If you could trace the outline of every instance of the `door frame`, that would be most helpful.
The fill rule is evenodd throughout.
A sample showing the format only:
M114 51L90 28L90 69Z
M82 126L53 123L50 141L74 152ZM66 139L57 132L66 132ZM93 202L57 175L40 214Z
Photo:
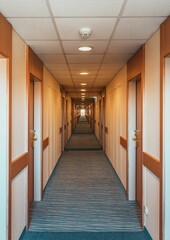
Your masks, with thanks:
M169 149L168 151L169 147L170 135L169 137L170 132L169 127L168 129L170 119L169 108L169 104L167 103L170 99L169 95L170 89L170 82L168 78L170 77L170 55L167 55L164 59L164 79L162 87L162 92L163 90L162 97L161 111L162 119L161 118L162 126L161 130L162 134L161 136L162 158L162 163L163 161L162 170L163 174L162 175L162 198L162 205L164 205L160 208L163 209L162 214L165 216L162 216L164 229L163 235L166 240L170 235L169 223L170 217L170 210L168 213L167 208L168 204L169 206L170 196L169 183L170 177L169 172L170 166L169 155L170 157Z
M11 237L11 201L12 203L11 194L11 183L12 185L11 178L11 126L12 122L11 119L11 92L12 92L11 88L10 67L10 60L1 54L0 55L0 59L3 60L2 64L3 72L1 75L1 77L5 78L1 81L3 81L3 86L2 91L4 94L5 99L2 102L2 107L1 109L5 111L5 113L3 112L2 124L4 124L1 126L2 132L1 130L1 135L3 139L1 143L2 148L3 146L4 152L1 154L4 155L5 159L2 157L2 161L4 159L4 162L2 162L2 173L0 170L0 174L2 181L4 184L2 186L1 203L3 210L4 210L2 215L1 224L3 221L3 228L1 233L3 237L10 239ZM0 95L3 96L3 94Z
M28 222L27 227L29 226L30 218L29 210L32 203L29 202L31 192L33 191L34 193L34 197L33 201L41 201L43 194L43 187L42 183L43 175L43 163L42 159L43 153L43 145L42 147L43 139L43 82L32 74L30 72L28 79L28 210L27 208L28 214ZM29 138L31 129L30 122L30 82L33 81L34 83L34 128L36 127L37 128L37 132L38 138L37 143L36 150L34 150L34 169L32 173L34 177L34 189L31 188L30 177L29 179L31 169L30 156L31 155L30 148L30 143ZM35 163L35 159L36 157L37 161Z
M138 75L128 81L127 86L127 138L128 142L127 155L127 196L128 200L136 200L136 150L134 146L134 143L132 139L134 132L133 132L136 128L136 83L137 81L141 81L141 172L141 181L142 185L141 194L141 212L142 216L141 223L142 229L144 226L144 222L143 201L143 161L142 157L143 149L143 83L142 74L138 74Z

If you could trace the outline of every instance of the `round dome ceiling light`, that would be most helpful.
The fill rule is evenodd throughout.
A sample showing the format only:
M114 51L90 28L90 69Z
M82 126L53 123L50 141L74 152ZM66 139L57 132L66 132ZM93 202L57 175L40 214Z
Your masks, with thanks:
M86 86L88 84L84 83L79 84L82 86Z
M79 51L88 52L92 50L93 48L90 46L80 46L82 47L78 47Z

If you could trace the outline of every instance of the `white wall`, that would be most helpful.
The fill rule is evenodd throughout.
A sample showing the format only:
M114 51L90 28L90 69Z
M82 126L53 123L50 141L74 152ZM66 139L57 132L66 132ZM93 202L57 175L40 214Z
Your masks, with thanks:
M44 150L43 155L43 188L45 187L48 180L58 160L61 155L61 135L59 132L59 130L62 125L62 117L61 98L60 87L58 83L48 71L44 66L43 71L43 139L49 137L49 146Z
M126 151L122 147L120 144L120 136L124 137L126 140L126 107L127 85L127 67L125 66L116 76L106 88L106 127L108 127L108 134L106 134L106 153L117 173L125 188L126 188Z
M26 46L22 39L13 31L12 34L12 147L12 159L14 160L25 152L27 152L27 103L26 82L26 53L25 48Z
M145 225L151 236L153 240L159 240L159 217L160 191L160 183L158 178L149 170L148 170L145 166L143 170L144 184L144 204L148 209L148 215L145 214Z
M27 194L27 190L26 186L28 185L28 177L27 168L25 168L13 179L12 184L12 240L18 240L22 232L24 227L26 226L27 220L27 198L28 198Z
M27 116L27 104L26 81L26 46L22 39L13 31L12 34L12 160L14 160L26 152L27 152L27 135L28 129ZM20 175L15 177L12 183L12 240L18 240L23 230L26 225L27 213L26 209L27 205L27 199L26 194L28 186L26 179L27 179L27 172L25 168Z
M0 181L1 185L0 204L0 239L7 239L7 227L8 217L7 219L8 214L7 210L8 204L8 180L7 182L8 176L8 167L9 163L8 152L9 151L8 146L8 116L8 96L9 96L7 87L8 85L8 80L6 74L6 60L4 59L0 59L0 144L1 148L0 153L0 163L1 161L0 170Z
M165 65L165 76L164 95L164 110L163 133L164 134L163 139L164 144L163 155L163 161L164 167L163 165L164 179L164 212L163 210L164 218L164 230L165 238L163 239L167 240L170 239L170 226L169 228L170 220L170 189L169 185L170 181L170 176L169 172L170 166L170 150L169 146L170 140L170 114L169 106L170 100L170 58L166 58Z
M160 31L157 31L147 43L146 42L145 49L145 72L144 95L144 127L143 138L144 140L143 145L144 151L148 153L154 157L158 159L160 159Z
M152 37L146 44L145 49L145 76L144 91L144 95L143 134L143 151L146 152L159 160L160 158L160 31L157 31ZM143 178L144 184L143 192L144 200L144 206L148 208L149 212L147 217L145 214L145 225L153 239L155 240L159 239L159 204L160 194L159 179L151 173L148 169L144 168Z

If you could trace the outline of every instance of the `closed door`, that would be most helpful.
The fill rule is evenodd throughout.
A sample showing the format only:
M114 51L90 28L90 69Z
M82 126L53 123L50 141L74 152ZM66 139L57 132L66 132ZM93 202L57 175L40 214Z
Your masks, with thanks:
M136 199L140 207L142 207L142 131L141 133L142 125L142 104L141 85L141 80L140 80L136 82Z
M33 149L34 140L33 142L34 136L34 82L32 81L30 81L30 85L29 100L29 206L30 208L34 200L34 147Z

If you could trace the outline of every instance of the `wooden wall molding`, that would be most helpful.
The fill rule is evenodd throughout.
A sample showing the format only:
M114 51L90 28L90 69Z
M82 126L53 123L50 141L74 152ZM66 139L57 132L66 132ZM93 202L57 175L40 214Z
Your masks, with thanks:
M120 144L123 148L127 150L127 140L121 136L120 137Z
M161 56L164 57L168 56L170 53L170 33L169 29L170 25L170 15L161 25L160 31L161 33Z
M161 166L160 161L149 154L145 152L143 152L143 163L145 167L146 167L159 178L161 178Z
M33 52L31 48L29 47L28 55L29 53L28 59L29 69L29 73L38 79L38 80L43 81L43 64L42 62L37 55Z
M43 142L43 150L45 150L45 149L49 144L49 137L48 137L44 139Z
M129 81L131 80L142 73L143 68L142 64L143 54L143 47L141 47L137 53L128 61L127 66L127 80Z
M12 27L10 23L5 19L1 13L0 14L0 37L1 35L0 40L0 52L4 57L9 58L12 56Z
M12 160L12 164L11 173L12 171L11 175L12 179L16 177L28 164L28 153L25 153L23 154L13 161Z
M0 55L1 55L7 59L7 97L9 102L8 113L8 120L9 118L8 125L9 130L8 137L8 146L9 166L8 187L8 200L9 198L8 205L8 240L11 240L11 235L12 229L11 225L12 205L12 26L5 18L0 12Z
M170 54L170 30L169 32L170 26L170 16L161 24L160 29L160 166L161 170L160 183L160 240L162 240L163 239L164 231L163 227L164 223L164 216L163 218L164 210L164 202L163 204L164 198L164 191L163 172L164 161L163 156L163 146L164 124L163 120L164 98L164 84L165 78L164 80L165 74L165 57L169 56Z

